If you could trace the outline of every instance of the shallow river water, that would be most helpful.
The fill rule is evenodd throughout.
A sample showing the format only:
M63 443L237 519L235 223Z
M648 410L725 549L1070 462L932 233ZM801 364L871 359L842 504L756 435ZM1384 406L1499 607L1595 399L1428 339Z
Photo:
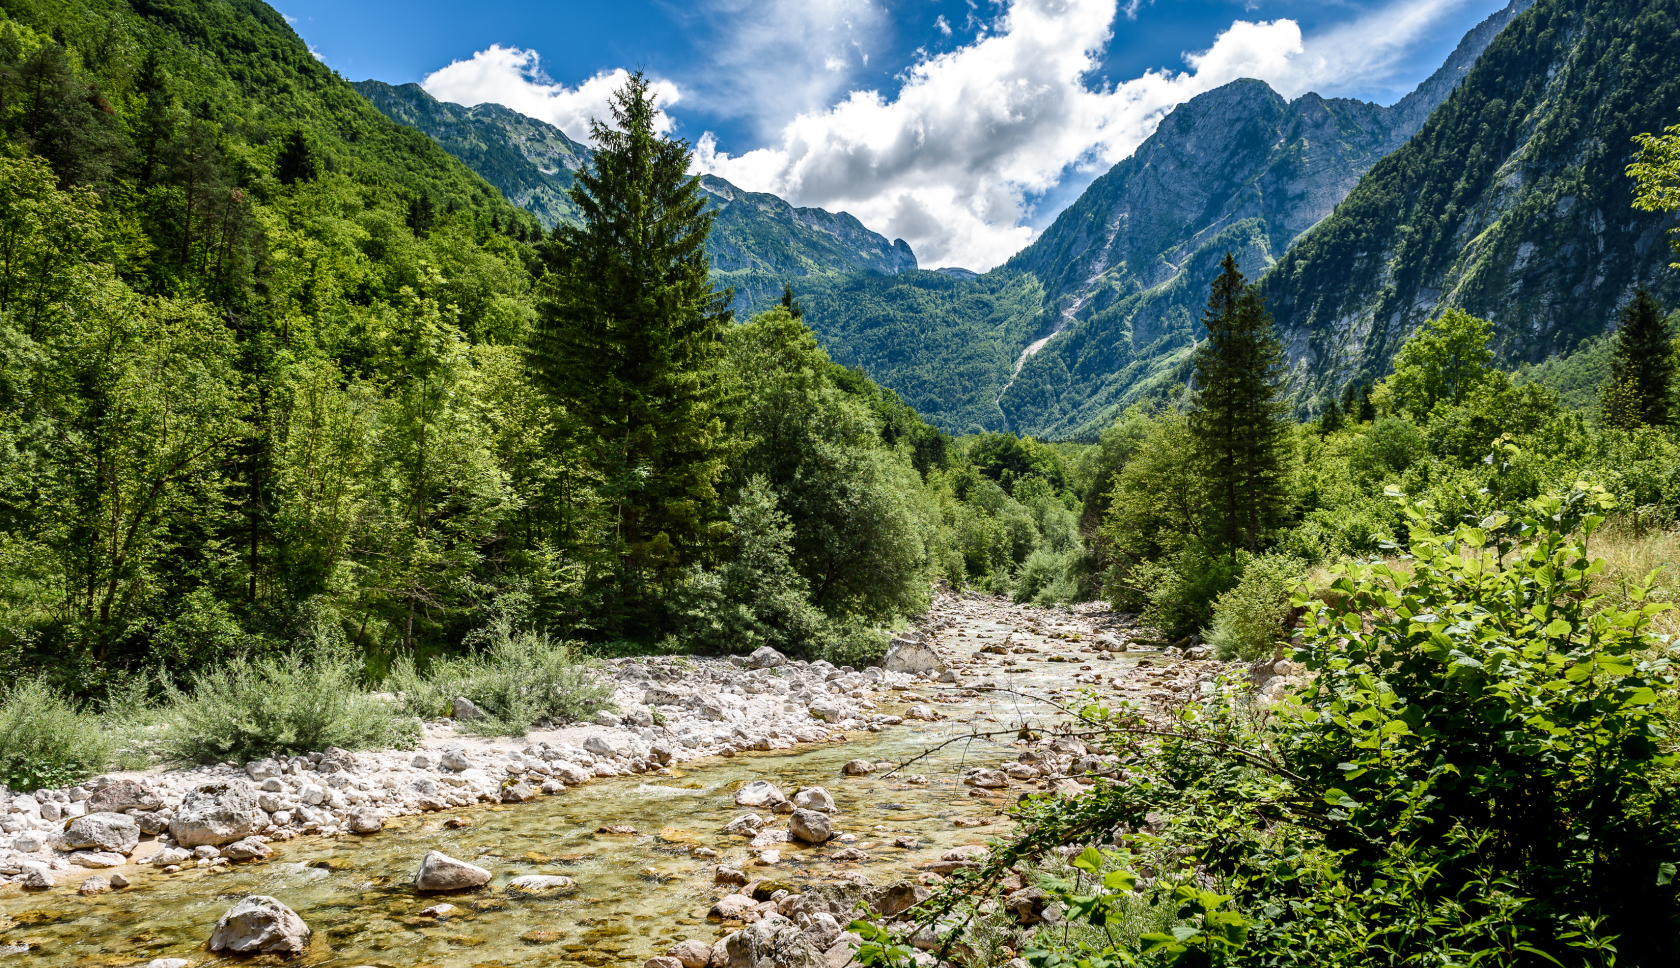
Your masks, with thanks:
M685 763L671 775L604 779L523 805L491 806L392 820L382 832L367 837L305 838L277 844L270 862L166 874L140 867L124 868L132 887L87 899L72 892L83 873L64 874L59 889L45 895L0 894L0 953L0 965L131 966L162 957L184 957L194 965L233 964L209 954L204 945L216 920L244 894L270 894L296 911L316 931L310 950L293 965L465 968L492 966L638 965L686 937L709 942L735 928L705 920L718 894L711 872L719 862L797 886L860 870L877 885L890 883L956 845L978 843L1010 829L1001 812L1021 791L981 798L959 782L964 765L995 766L1018 753L1009 736L951 744L904 772L928 777L926 785L909 785L902 776L844 777L841 766L853 758L901 762L950 737L1047 718L1049 708L998 692L937 708L952 718L858 733L846 743ZM742 782L770 778L790 796L800 786L824 786L836 800L835 828L858 840L815 847L781 844L782 861L772 867L755 867L745 838L720 832L728 821L746 811L733 803L733 792ZM409 883L421 857L432 849L485 866L497 875L489 888L459 896L418 896ZM1011 673L990 673L1000 683L1037 692L1066 683L1078 666L1017 660ZM503 890L508 879L527 874L560 874L576 879L577 888L560 894L526 895ZM826 856L845 846L862 847L871 857L866 863L834 863ZM458 907L447 921L421 917L418 912L442 900ZM979 623L969 630L990 639L1007 631L1003 625ZM630 824L636 835L596 834L597 827ZM720 858L702 861L688 852L701 844L719 851ZM904 834L920 838L918 850L892 846ZM1103 673L1119 673L1132 662L1103 662ZM956 826L957 819L989 819L985 826ZM450 817L464 818L471 826L449 830Z

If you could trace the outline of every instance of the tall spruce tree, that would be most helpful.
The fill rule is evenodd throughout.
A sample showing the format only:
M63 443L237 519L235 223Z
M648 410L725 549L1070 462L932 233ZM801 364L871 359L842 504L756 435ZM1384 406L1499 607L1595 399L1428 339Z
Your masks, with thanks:
M713 292L704 245L713 221L697 179L688 175L689 144L655 134L657 111L647 80L638 71L612 99L613 125L591 122L591 135L599 147L589 167L578 173L570 194L581 215L581 224L558 226L548 250L541 315L530 345L529 360L535 378L576 419L611 513L610 579L619 586L607 600L630 612L688 565L704 559L728 533L715 485L733 448L722 422L721 336L731 317L732 291Z
M1219 535L1226 551L1245 547L1253 551L1276 523L1287 504L1287 458L1292 439L1282 392L1284 353L1256 287L1246 281L1230 252L1225 255L1203 318L1208 338L1198 346L1194 358L1198 405L1189 422L1208 481Z
M1670 399L1675 369L1674 354L1660 306L1647 290L1640 287L1631 302L1621 310L1612 357L1612 374L1603 396L1603 407L1606 420L1612 425L1629 429L1643 425L1664 426L1670 422Z

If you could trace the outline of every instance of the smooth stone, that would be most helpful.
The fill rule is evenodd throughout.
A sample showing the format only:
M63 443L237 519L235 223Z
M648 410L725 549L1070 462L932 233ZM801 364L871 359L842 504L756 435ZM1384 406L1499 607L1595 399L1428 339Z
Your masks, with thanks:
M241 900L218 921L209 943L210 951L240 954L277 954L290 957L299 955L304 951L312 931L297 914L273 897L261 895L252 895Z
M511 879L506 886L506 890L517 890L531 892L550 890L570 889L576 886L576 882L572 878L556 875L524 875Z
M414 877L414 885L418 891L431 893L463 890L483 886L493 877L488 870L456 859L434 850L426 855Z

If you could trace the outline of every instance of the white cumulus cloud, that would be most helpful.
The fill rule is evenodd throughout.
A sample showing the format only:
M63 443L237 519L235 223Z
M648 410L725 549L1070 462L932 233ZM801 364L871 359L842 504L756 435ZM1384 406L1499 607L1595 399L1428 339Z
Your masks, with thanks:
M466 60L457 60L423 78L420 85L437 99L469 106L495 102L525 115L553 124L575 140L588 143L590 119L611 122L610 100L613 92L622 87L629 74L624 68L599 73L572 88L550 80L541 70L538 54L532 50L494 45ZM669 108L680 101L681 92L675 83L654 78L651 85L660 111L655 127L663 134L672 128Z
M1059 185L1075 168L1088 174L1130 155L1176 104L1241 77L1265 79L1291 97L1316 85L1387 76L1404 53L1440 16L1468 0L1400 0L1309 41L1294 21L1234 22L1204 51L1186 53L1184 71L1152 71L1115 85L1094 86L1090 77L1112 37L1117 15L1135 15L1138 5L1110 0L1011 0L1004 14L971 44L913 65L891 101L875 90L855 90L824 109L803 111L785 124L770 145L736 155L722 151L709 133L700 137L694 166L753 190L774 192L798 204L848 211L877 232L909 241L924 266L957 265L979 270L998 265L1033 239L1031 201Z

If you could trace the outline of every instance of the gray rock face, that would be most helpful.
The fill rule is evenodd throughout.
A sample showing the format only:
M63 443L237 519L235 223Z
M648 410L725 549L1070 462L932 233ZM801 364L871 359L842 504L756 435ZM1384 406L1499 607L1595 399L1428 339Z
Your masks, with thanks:
M382 830L384 821L378 810L370 807L363 807L355 810L351 813L347 826L353 833L362 834L370 834Z
M791 837L809 844L818 844L826 842L835 835L828 815L814 810L796 809L789 817L788 832Z
M534 893L542 891L571 889L577 885L572 878L555 875L524 875L510 880L505 887L509 890L516 890Z
M246 838L228 845L222 849L221 854L235 861L245 861L265 859L273 855L273 850L266 844L255 838Z
M801 790L793 796L794 807L826 813L834 813L837 807L831 795L824 789L820 787L809 787Z
M125 855L130 854L138 844L140 829L134 818L119 813L99 812L73 819L66 826L63 836L64 846L74 849L88 848L119 853Z
M755 780L748 783L736 792L734 802L738 805L748 807L771 807L787 799L777 786L766 780Z
M294 957L303 953L312 932L299 916L273 897L254 895L240 901L219 920L210 940L210 951L247 955L270 954Z
M793 922L779 915L772 914L729 937L725 945L730 968L828 968L822 952Z
M489 882L492 876L488 870L448 856L438 851L431 851L425 856L414 878L414 884L417 890L424 893L430 893L463 890L479 887Z
M811 916L811 923L802 930L806 937L817 949L825 951L835 944L843 933L843 927L833 915L826 912L819 912Z
M472 721L484 718L485 713L469 699L465 697L458 697L453 701L451 713L453 719L460 721Z
M901 638L894 640L882 662L882 667L889 672L912 674L935 673L945 671L946 665L933 647L917 639Z
M88 813L121 813L129 809L156 810L163 806L161 799L150 787L133 780L120 779L111 782L91 794L86 802Z
M773 668L784 665L787 661L786 657L775 649L768 646L762 646L750 654L746 660L746 668L753 669Z
M234 780L223 783L205 784L187 794L171 820L169 828L171 836L183 847L227 844L259 832L268 822L268 816L260 809L255 791L245 781Z

